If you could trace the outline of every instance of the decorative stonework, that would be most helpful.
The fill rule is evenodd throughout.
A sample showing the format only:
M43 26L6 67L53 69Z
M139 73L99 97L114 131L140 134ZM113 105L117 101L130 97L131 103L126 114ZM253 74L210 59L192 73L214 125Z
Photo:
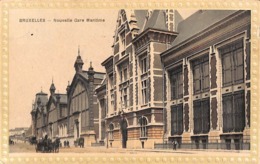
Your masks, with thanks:
M210 83L211 81L210 85L211 83L211 89L213 89L217 87L217 71L216 66L217 68L216 61L216 57L214 52L213 54L211 54L210 64L210 68L211 72L210 71L211 76L210 81L211 79Z
M189 94L189 81L188 76L189 78L187 65L184 65L184 74L183 72L184 80L184 96L190 95Z
M211 125L213 130L215 130L216 129L218 125L217 126L218 120L217 105L217 97L216 99L215 97L211 99Z
M186 103L184 106L184 128L186 132L189 131L189 123L190 125L189 118L189 104Z

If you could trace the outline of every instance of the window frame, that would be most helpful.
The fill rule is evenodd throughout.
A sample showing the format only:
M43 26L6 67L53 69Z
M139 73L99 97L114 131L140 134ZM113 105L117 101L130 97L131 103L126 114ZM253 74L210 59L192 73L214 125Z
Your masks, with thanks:
M171 98L170 96L171 100L173 100L183 98L183 80L184 82L183 75L183 71L182 66L177 66L179 67L174 68L174 70L172 69L168 71L170 84L170 88ZM175 82L174 84L174 80L175 78Z
M114 124L112 123L109 124L109 128L108 135L109 133L108 138L111 142L111 140L114 140Z
M242 39L240 39L236 41L228 44L219 48L220 58L221 58L222 70L222 86L225 87L226 87L243 83L245 81L244 72L245 59L244 58L244 44ZM226 58L229 57L230 59L230 68L228 69L229 68L226 69L227 65L226 67L224 60ZM230 70L230 81L225 81L225 73L229 70ZM241 58L242 60L240 61L241 63L237 62L240 60L237 59ZM238 79L237 80L237 76L241 76L240 75L242 76ZM238 57L238 55L240 51L240 55Z
M142 101L142 105L148 104L148 79L142 79L141 84L141 89Z
M209 132L210 130L210 99L208 98L204 98L206 99L202 99L193 101L193 118L194 128L193 130L194 134L205 134Z
M223 131L224 133L235 132L243 132L244 129L246 124L245 121L245 95L244 91L237 91L237 92L225 94L222 95L222 101L223 111L222 115L223 121ZM226 104L232 105L231 106L230 111L227 111L228 107L227 109ZM230 102L228 103L226 99L230 99L228 100L232 102Z
M183 104L179 104L171 106L171 134L172 136L177 135L182 135L184 130L183 119ZM173 125L176 124L176 126ZM176 129L176 130L173 129L177 128Z
M204 92L208 92L210 89L210 82L209 73L210 75L209 68L209 54L207 53L197 58L192 60L191 62L191 66L193 77L193 94L199 94ZM195 68L198 69L198 78L196 78L197 73L195 73ZM199 84L199 88L197 88L196 83L197 81ZM206 69L203 67L206 65L208 65ZM206 82L207 86L206 84L207 87L204 86ZM207 74L203 74L206 72L207 69ZM206 80L207 79L209 80Z
M148 138L148 119L146 117L142 116L139 118L140 132L140 138Z

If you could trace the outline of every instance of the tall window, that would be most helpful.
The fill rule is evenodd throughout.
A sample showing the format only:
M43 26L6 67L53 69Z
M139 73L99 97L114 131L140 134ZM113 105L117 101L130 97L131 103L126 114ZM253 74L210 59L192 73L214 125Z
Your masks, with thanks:
M209 99L204 99L202 100L194 101L194 134L208 133L210 128L210 110Z
M148 137L148 133L147 126L148 122L146 118L145 117L141 117L139 120L140 126L140 135L141 139L143 137Z
M172 101L174 99L178 99L183 97L183 78L182 67L179 67L175 69L170 71L169 73L170 77L171 93L171 97Z
M128 78L128 71L126 67L125 67L123 71L124 75L124 80L125 82Z
M114 97L113 82L113 75L112 72L109 76L109 80L110 92L110 106L113 111L114 105Z
M128 99L127 88L122 88L121 91L121 100L122 106L120 107L124 108L127 108L128 106Z
M148 71L147 62L147 57L144 57L140 59L140 64L141 74L143 74L147 72Z
M171 135L181 135L183 132L183 106L182 104L178 104L180 105L171 106Z
M245 124L245 116L244 97L244 92L242 91L233 94L229 94L223 95L223 132L241 132L244 130Z
M109 85L111 89L113 85L113 74L110 74L109 77Z
M124 56L125 55L124 51L125 52L126 43L125 38L125 31L123 31L120 35L121 44L120 47L121 55Z
M243 56L244 58L243 51L243 44L242 40L238 42L224 47L220 49L220 51L222 58L222 75L223 87L228 86L236 84L243 83L244 81L244 61Z
M120 71L120 82L122 83L128 80L128 71L127 67L122 67Z
M148 102L148 92L147 83L147 79L144 80L143 79L141 83L142 87L142 104L147 104Z
M120 70L120 81L122 84L123 80L123 70Z
M108 136L109 140L113 140L114 138L113 134L114 135L113 133L114 129L114 125L112 123L109 125L109 129Z
M208 91L209 89L209 60L208 55L202 57L198 59L197 59L192 62L193 76L193 84L194 94L196 94Z
M114 104L114 92L111 92L110 95L111 102L110 100L111 104L111 109L114 109L115 111Z
M128 101L127 94L128 96L127 92L127 88L124 88L123 91L123 95L124 107L127 108L128 106Z

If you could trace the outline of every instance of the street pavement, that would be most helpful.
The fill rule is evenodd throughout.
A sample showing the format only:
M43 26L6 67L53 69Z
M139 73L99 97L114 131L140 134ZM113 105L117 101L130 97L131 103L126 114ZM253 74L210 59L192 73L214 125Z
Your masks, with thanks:
M186 150L180 149L174 150L170 149L166 150L154 149L127 149L117 148L95 147L88 147L82 148L76 147L72 147L70 148L60 148L60 152L59 153L55 153L55 155L60 156L60 155L73 156L81 156L85 154L88 154L88 156L96 156L96 155L104 157L107 156L107 157L116 155L131 156L166 156L164 157L171 156L220 156L245 157L250 156L250 151L240 150L242 151L238 151L216 150ZM17 143L14 145L10 145L9 148L10 156L26 156L30 155L43 156L47 156L51 154L54 155L53 153L36 153L34 144L33 146L27 143Z

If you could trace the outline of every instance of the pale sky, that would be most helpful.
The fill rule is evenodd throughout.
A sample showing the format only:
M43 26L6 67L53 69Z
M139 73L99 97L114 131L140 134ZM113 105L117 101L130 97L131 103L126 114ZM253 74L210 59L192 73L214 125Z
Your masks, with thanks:
M10 98L9 105L9 129L17 127L29 127L31 124L31 117L30 113L32 109L32 102L35 98L35 93L42 91L49 94L49 89L53 78L56 88L56 92L65 93L68 81L72 81L75 71L73 66L78 52L78 46L80 46L81 56L84 62L83 69L87 71L91 60L95 71L105 71L101 64L104 60L112 54L113 37L116 26L116 22L118 10L89 10L79 9L75 10L69 9L52 10L44 9L29 9L25 10L19 9L14 9L9 11L9 73L9 79L10 83L9 88L9 94ZM18 22L22 18L44 18L47 20L72 18L84 19L91 18L105 19L105 22L72 22L58 23L58 22L32 23ZM181 15L185 18L196 10L180 10Z

